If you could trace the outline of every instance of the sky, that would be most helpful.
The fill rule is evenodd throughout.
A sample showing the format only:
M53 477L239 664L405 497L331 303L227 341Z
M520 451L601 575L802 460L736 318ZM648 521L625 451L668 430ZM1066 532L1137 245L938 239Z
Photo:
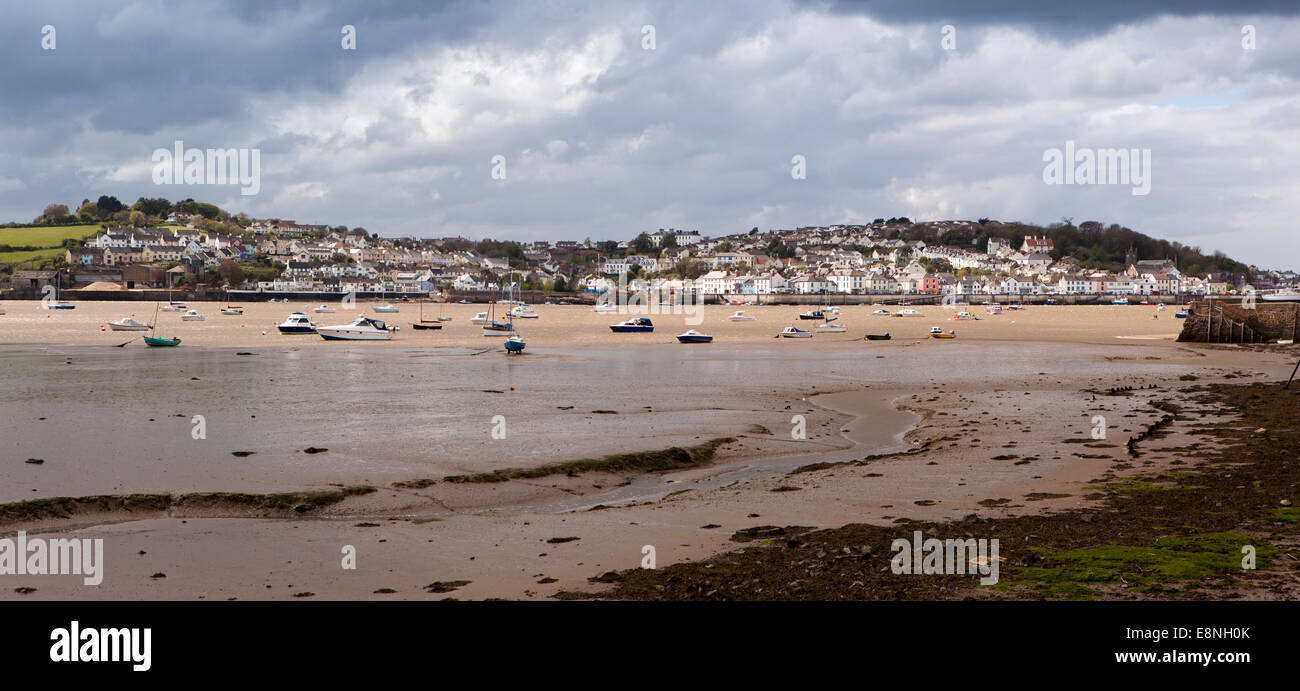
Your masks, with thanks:
M1300 11L1295 3L1094 1L1068 8L1005 1L863 2L749 0L729 2L279 2L275 1L3 2L0 27L0 220L31 221L52 201L71 206L108 193L129 204L139 197L193 198L256 217L365 228L379 234L534 240L630 239L640 232L675 226L716 236L748 230L868 222L878 217L1114 223L1270 268L1300 269ZM196 149L248 149L259 154L258 193L246 196L236 184L157 184L155 151L179 142ZM1134 195L1134 184L1047 184L1047 152L1074 150L1150 150L1149 192Z

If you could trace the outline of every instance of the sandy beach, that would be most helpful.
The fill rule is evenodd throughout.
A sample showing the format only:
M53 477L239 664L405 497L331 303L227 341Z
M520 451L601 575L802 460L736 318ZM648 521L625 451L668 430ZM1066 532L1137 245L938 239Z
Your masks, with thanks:
M208 320L174 325L185 344L178 349L112 348L135 335L100 331L98 324L129 314L125 303L83 303L63 314L9 302L0 321L1 504L98 495L166 495L167 502L124 510L110 502L86 503L62 514L11 516L0 530L105 538L107 576L94 588L73 577L4 578L35 592L0 591L0 598L213 599L315 598L539 598L605 587L588 581L607 571L636 568L652 545L659 568L733 550L735 531L765 525L831 528L853 523L888 525L901 518L938 521L1059 511L1081 506L1089 481L1130 463L1122 441L1162 416L1155 407L1191 376L1203 382L1286 378L1295 357L1282 353L1189 347L1173 342L1179 322L1151 307L1043 307L992 315L955 323L941 307L921 307L921 318L872 317L867 306L842 310L849 332L796 341L772 338L801 311L793 307L746 308L758 322L728 323L729 307L705 307L703 327L719 339L708 347L671 344L671 335L686 327L683 315L651 315L663 333L612 335L605 326L625 318L575 306L536 306L542 318L518 325L530 342L526 356L508 359L467 320L483 306L447 305L452 320L442 332L401 331L392 342L340 344L260 332L299 305L251 305L242 319L200 306ZM722 439L709 460L663 472L558 472L497 482L462 482L456 477L628 454L695 448ZM193 499L203 493L333 492L365 487L322 506L274 507L231 499ZM1096 414L1110 419L1110 437L1085 447L1066 440L1088 439ZM952 342L923 338L934 324L959 332ZM346 545L358 552L355 570L340 566ZM1172 452L1144 459L1153 468L1177 459ZM394 324L418 317L417 307L404 305ZM889 342L861 341L863 333L892 332ZM194 416L204 416L206 437L193 439ZM1134 387L1133 395L1105 396L1112 387Z

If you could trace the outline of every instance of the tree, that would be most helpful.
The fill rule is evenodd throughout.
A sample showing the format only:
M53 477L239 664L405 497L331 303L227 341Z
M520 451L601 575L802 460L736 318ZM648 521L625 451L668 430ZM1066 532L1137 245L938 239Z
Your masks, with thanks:
M138 228L148 225L148 218L145 213L139 210L131 210L128 215L130 226Z
M731 243L727 241L723 241L718 244L716 248L718 252L730 252L733 248Z
M633 240L632 249L638 254L648 254L654 250L654 243L648 233L642 232Z
M130 207L135 210L139 211L148 216L161 218L170 213L172 206L170 201L164 198L147 198L141 197Z
M679 246L676 237L676 233L669 232L662 237L660 244L660 248L675 248Z
M106 219L125 208L124 206L115 196L101 195L96 203L101 218Z
M67 205L55 203L46 206L42 215L49 218L65 216L70 215L70 211Z
M222 278L227 285L237 285L243 283L245 279L245 274L243 269L237 261L233 260L226 260L221 263L217 270L218 275Z
M77 214L78 218L84 222L93 222L99 220L100 217L97 205L87 199L79 208Z

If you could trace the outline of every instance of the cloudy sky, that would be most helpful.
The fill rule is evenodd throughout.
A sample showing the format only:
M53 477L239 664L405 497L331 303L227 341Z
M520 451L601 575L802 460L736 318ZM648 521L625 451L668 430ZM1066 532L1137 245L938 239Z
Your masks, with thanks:
M255 216L364 227L382 234L536 239L626 238L661 227L695 228L708 235L890 217L1112 222L1270 267L1300 269L1300 12L1267 2L1088 2L1086 7L1035 9L1036 3L775 1L697 2L274 2L4 2L0 28L0 220L31 220L51 201L74 205L96 196L194 198ZM235 185L155 186L151 154L180 140L196 148L247 148L261 150L260 193L244 197ZM1043 178L1045 150L1077 147L1151 149L1151 193L1137 196L1125 185L1047 185ZM355 27L355 51L343 48L345 24ZM806 178L792 177L795 155L805 160ZM493 179L495 156L504 156L504 179Z

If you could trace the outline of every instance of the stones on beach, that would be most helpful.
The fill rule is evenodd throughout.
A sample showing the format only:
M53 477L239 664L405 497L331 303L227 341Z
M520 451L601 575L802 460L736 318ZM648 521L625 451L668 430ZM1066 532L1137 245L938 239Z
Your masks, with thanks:
M22 586L14 589L14 592L22 595L29 594L36 592L38 588L27 586Z
M582 539L578 537L554 537L545 541L549 544L561 544L574 541Z
M424 586L424 590L431 593L444 593L453 591L472 582L468 580L456 580L452 581L436 581L428 585Z
M256 453L252 451L234 451L231 452L233 456L242 458L247 457Z
M373 594L392 594L398 592L391 588L384 588L380 588L373 591L372 590Z
M34 458L29 458L24 462L28 464L40 465L45 463L44 459Z
M304 453L311 454L323 453L329 450L326 448L321 448L312 446L314 447L309 447L303 450Z

